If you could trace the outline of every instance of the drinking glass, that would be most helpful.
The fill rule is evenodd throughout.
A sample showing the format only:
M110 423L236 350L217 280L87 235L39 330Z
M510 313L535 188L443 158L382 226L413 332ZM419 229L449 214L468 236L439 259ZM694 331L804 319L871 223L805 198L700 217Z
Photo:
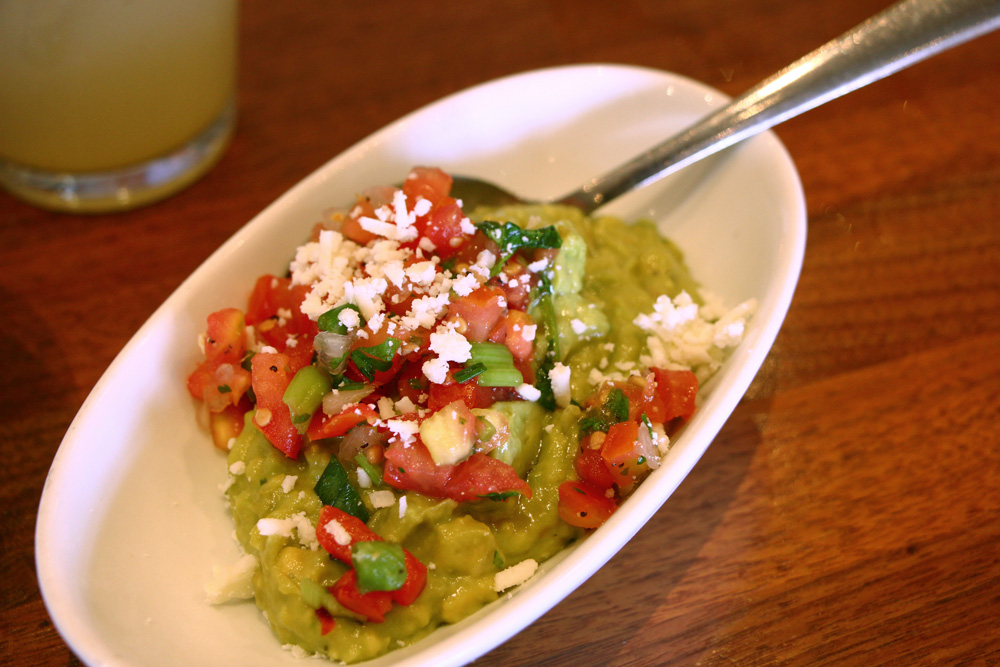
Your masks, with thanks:
M0 185L21 198L46 208L76 212L103 212L131 208L164 198L196 180L218 160L233 133L235 110L238 0L0 0Z

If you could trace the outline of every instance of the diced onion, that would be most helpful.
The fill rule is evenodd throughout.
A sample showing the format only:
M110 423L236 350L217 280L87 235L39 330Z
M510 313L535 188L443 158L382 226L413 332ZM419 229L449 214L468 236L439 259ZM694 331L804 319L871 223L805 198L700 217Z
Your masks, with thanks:
M343 371L347 361L347 354L355 339L355 333L341 334L328 331L317 333L314 340L314 347L321 365L335 374ZM330 363L338 361L336 366L331 367Z
M660 463L660 454L653 442L649 427L645 423L640 423L638 431L637 448L641 456L645 457L646 463L650 469L655 469L659 467Z
M366 385L359 389L341 390L333 390L322 398L322 409L325 414L331 416L340 414L346 406L357 403L373 392L374 388L372 385Z

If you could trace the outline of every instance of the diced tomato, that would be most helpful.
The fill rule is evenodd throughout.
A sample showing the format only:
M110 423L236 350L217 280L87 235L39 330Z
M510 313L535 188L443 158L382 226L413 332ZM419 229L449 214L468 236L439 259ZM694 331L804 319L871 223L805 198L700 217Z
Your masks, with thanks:
M321 546L333 557L348 565L352 565L351 554L351 547L355 542L382 541L381 537L373 531L361 520L333 506L325 505L321 510L317 523L316 536ZM337 522L351 539L345 544L338 543L328 526L331 522Z
M561 519L571 525L589 529L596 528L603 524L614 512L617 508L615 501L607 497L602 490L598 489L583 481L568 481L561 484L558 489L559 498L558 505L558 513Z
M383 475L383 482L400 489L412 490L436 497L444 497L443 491L454 470L454 466L437 466L424 444L418 440L410 444L394 443L385 450L385 465Z
M205 358L191 374L187 383L189 391L195 398L204 399L206 389L213 389L219 395L219 389L216 378L216 373L220 366L227 365L231 368L239 368L246 350L245 343L245 319L242 312L234 308L229 308L211 313L207 319L207 328L205 338ZM228 405L235 405L243 392L217 404L208 406L216 412Z
M396 189L390 186L378 186L367 189L359 195L349 217L344 220L340 230L344 237L359 244L364 245L380 237L362 227L360 221L361 217L375 218L375 210L380 207L391 202Z
M403 191L407 196L408 206L412 207L418 198L423 198L427 200L435 207L441 200L449 195L453 182L452 177L441 169L434 167L426 167L418 166L412 168L403 185Z
M462 220L466 217L456 202L450 198L446 198L439 206L432 211L424 227L421 231L422 235L433 243L435 247L434 253L444 260L457 255L461 248L473 236L462 230Z
M485 497L505 494L509 492L517 492L529 498L533 495L531 489L527 482L520 478L512 466L495 458L479 453L474 453L467 459L456 465L454 473L448 481L445 488L446 497L459 501L470 501Z
M341 413L331 416L327 416L319 409L311 421L306 434L311 441L342 436L355 426L364 422L373 422L378 418L378 414L372 406L366 403L348 405Z
M423 358L419 358L404 365L397 377L396 381L398 393L401 398L408 398L416 405L422 403L421 396L426 397L431 386L422 369Z
M615 481L599 449L594 449L584 446L575 460L575 468L578 475L582 480L601 490L605 490L612 487Z
M469 341L476 342L486 341L496 324L507 313L506 297L502 289L494 286L482 286L466 296L454 299L449 306L449 315L458 315L467 323L467 328L464 334Z
M311 362L313 354L313 340L318 330L317 324L301 312L301 305L311 289L308 285L293 285L290 279L271 275L264 275L259 278L250 297L246 319L247 323L254 326L257 336L266 344L287 355L293 373Z
M373 355L366 352L366 348L377 347L392 337L401 343L389 361L389 367L385 370L375 369L371 379L359 370L353 357L348 364L347 376L352 379L379 386L391 381L395 378L406 361L406 357L399 351L411 334L406 330L398 327L392 336L389 335L387 326L382 326L376 333L367 328L363 329L367 337L358 336L352 344L350 354L357 352L370 357Z
M324 506L319 515L316 532L317 539L322 547L335 558L351 566L351 546L357 542L374 541L382 541L381 537L369 528L363 521L332 506ZM410 605L420 594L426 585L427 567L411 553L404 549L405 563L407 570L407 577L403 585L398 589L387 592L392 600L399 604ZM350 538L346 544L339 544L333 534L327 527L331 521L336 521ZM352 608L341 600L342 604L360 613L368 613Z
M463 383L454 382L450 372L445 384L431 384L428 391L429 396L427 405L432 410L437 410L452 402L459 400L463 402L471 409L489 407L498 401L514 400L516 393L513 388L505 387L480 387L476 378Z
M506 333L505 344L511 352L516 361L528 361L534 354L535 322L529 314L520 310L510 310L502 320Z
M669 370L653 368L652 372L656 380L656 391L665 405L663 423L677 418L687 421L692 416L696 408L696 398L698 390L698 381L694 373L688 370Z
M638 447L638 440L639 428L646 428L633 420L612 425L601 447L601 455L607 465L615 484L622 490L626 490L632 487L648 470L648 465Z
M409 551L404 550L405 564L407 571L407 577L403 585L398 589L389 592L394 602L406 606L412 604L419 596L425 587L427 578L427 567Z
M320 623L321 635L326 635L336 627L336 620L325 608L315 609L316 616Z
M380 623L384 621L384 616L392 609L393 599L390 593L385 591L373 591L363 594L358 587L355 570L351 569L344 574L329 590L342 605L350 610L366 617L369 622Z
M397 488L417 491L427 496L453 499L460 502L471 501L484 497L511 492L521 493L530 498L531 490L527 483L521 479L510 465L481 453L475 453L466 460L454 465L436 465L427 448L418 440L407 445L397 443L390 446L385 453L386 460L383 481Z
M527 269L525 265L518 261L510 260L501 271L506 277L506 282L501 281L500 286L504 290L509 308L522 311L528 308L531 297L531 291L537 280Z
M249 401L236 406L232 405L228 406L220 412L210 414L210 428L214 445L219 449L228 450L230 441L242 432L244 425L244 413L250 408Z
M290 370L288 357L281 353L257 353L252 359L252 383L257 402L254 423L274 446L291 458L297 457L302 444L302 438L292 421L290 409L283 400L283 396L293 375Z

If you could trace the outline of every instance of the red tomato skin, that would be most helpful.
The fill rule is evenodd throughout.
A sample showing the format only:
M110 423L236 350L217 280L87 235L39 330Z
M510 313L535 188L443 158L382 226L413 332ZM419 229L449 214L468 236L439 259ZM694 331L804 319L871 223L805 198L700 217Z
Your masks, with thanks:
M403 184L403 191L406 195L408 204L411 208L418 198L423 198L429 201L433 206L437 206L441 200L449 195L454 180L450 175L439 168L435 167L416 166L412 168Z
M559 498L558 505L558 513L561 519L571 525L588 529L596 528L603 524L614 512L617 508L615 501L605 496L604 492L583 481L568 481L561 484L558 489Z
M614 484L614 479L606 463L599 450L586 447L581 450L575 461L575 469L581 480L590 484L596 488L603 490L611 488Z
M499 320L507 313L506 296L501 288L493 286L482 286L466 296L455 299L449 306L449 315L458 315L467 323L467 328L463 335L471 342L482 342L486 341Z
M320 635L326 635L336 627L336 621L330 613L324 608L315 610L316 616L320 623Z
M288 357L281 353L257 353L252 359L252 382L254 393L257 399L257 409L253 420L255 425L268 439L277 448L291 458L296 458L302 445L302 437L292 422L290 409L282 399L293 374L289 369ZM265 409L269 414L268 419L263 419Z
M395 603L405 606L412 604L419 596L425 588L427 577L427 567L409 551L404 550L405 564L407 571L407 578L403 585L398 589L389 592Z
M524 362L528 361L533 357L534 349L534 336L527 338L526 331L536 324L529 314L521 310L510 310L503 319L502 323L505 330L505 343L516 361Z
M306 434L311 441L343 436L353 427L364 422L372 423L378 418L378 414L372 406L366 403L362 403L348 406L340 413L332 416L325 415L321 410L316 413L311 421Z
M449 376L447 382L443 384L431 384L428 391L428 409L435 411L454 401L459 400L471 409L480 408L487 408L497 401L515 400L516 392L514 388L504 387L481 387L475 378L464 383L457 383Z
M664 423L677 418L687 421L694 414L696 407L696 398L698 390L698 381L694 373L688 370L669 370L653 368L652 372L656 380L656 391L665 405Z
M461 502L473 501L492 494L501 494L512 490L531 498L531 487L518 476L512 467L499 460L480 453L475 453L466 460L454 465L437 465L422 442L418 440L410 444L394 443L385 452L386 462L382 481L396 488L415 491L431 497L448 498Z
M222 364L229 364L238 369L245 352L245 319L242 312L234 308L230 308L214 312L208 316L205 340L205 358L191 374L188 378L187 384L189 392L196 398L201 399L205 398L205 390L213 388L218 392L215 373ZM219 408L238 402L240 396L234 396L229 400L223 401Z
M358 587L355 570L351 569L344 574L335 584L328 589L343 606L357 613L365 616L369 622L383 623L385 614L391 610L393 602L392 597L388 591L373 591L363 594Z
M301 305L311 289L306 285L293 285L290 279L271 275L263 275L258 279L250 298L247 311L246 322L254 327L257 337L263 342L288 356L291 369L295 372L311 362L313 353L313 340L318 332L317 324L301 312Z
M448 200L432 211L422 231L422 236L430 240L435 246L434 253L439 256L442 260L446 260L458 254L471 237L463 231L461 222L466 217L456 202L448 197Z
M633 454L638 437L639 423L632 421L613 424L610 428L602 444L600 452L603 459L611 466L622 463L630 458Z
M348 565L352 565L351 554L351 547L354 543L370 541L382 541L381 537L373 531L361 520L333 506L325 505L321 510L317 523L316 537L321 546L333 557ZM350 537L350 542L342 545L335 540L333 534L326 529L327 524L335 520Z

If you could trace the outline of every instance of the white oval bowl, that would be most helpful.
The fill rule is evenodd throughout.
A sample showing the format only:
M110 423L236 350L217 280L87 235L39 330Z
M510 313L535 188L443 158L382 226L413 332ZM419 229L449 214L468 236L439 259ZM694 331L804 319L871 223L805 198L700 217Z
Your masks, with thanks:
M306 178L243 227L186 280L145 323L104 374L67 431L47 477L36 525L36 562L43 598L60 633L83 662L96 665L255 665L300 664L276 641L253 602L215 607L206 603L203 588L214 567L232 562L239 556L220 486L227 478L225 461L198 426L184 380L199 358L196 340L210 311L244 303L258 274L283 271L323 209L351 202L355 193L369 185L398 182L413 165L436 165L454 173L488 178L529 198L557 197L676 132L725 101L722 94L678 75L629 66L581 65L535 71L482 84L422 108L365 139ZM767 133L610 204L605 210L628 219L650 217L684 250L695 278L731 305L753 296L760 303L743 342L702 395L699 410L677 439L664 462L602 528L541 566L535 577L512 593L459 623L438 629L429 638L367 663L367 667L465 664L505 641L563 599L613 556L667 499L704 452L743 395L771 347L790 302L803 260L806 229L804 197L795 167L775 135Z

